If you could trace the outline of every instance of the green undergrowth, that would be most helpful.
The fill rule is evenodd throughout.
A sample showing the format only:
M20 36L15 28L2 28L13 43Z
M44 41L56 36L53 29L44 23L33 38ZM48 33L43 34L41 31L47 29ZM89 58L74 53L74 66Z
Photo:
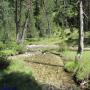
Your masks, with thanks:
M5 54L6 56L10 56L18 54L17 53L17 51L15 50L11 50L8 49L0 51L0 54Z
M9 63L11 64L7 64L9 65L3 68L5 69L1 69L0 72L0 90L2 90L4 88L10 88L8 89L12 90L13 87L15 90L40 90L41 87L40 86L33 76L32 71L30 67L30 66L25 65L24 61L20 59L21 60L18 59L14 60L16 59L12 60L8 60L11 61ZM6 61L2 64L4 64L7 65L5 63ZM0 63L1 65L1 61Z
M85 79L90 77L90 51L86 51L83 53L82 60L80 60L79 65L80 63L79 70L77 72L77 78L82 79L80 80Z
M0 53L0 71L1 71L7 68L10 64L10 60L8 60L6 55L1 55Z
M59 43L57 42L62 42L63 40L58 37L51 37L47 38L35 38L27 39L25 42L25 44L37 44L38 46L38 44L51 45Z
M16 44L16 42L7 43L5 44L1 42L0 43L0 54L5 54L3 55L9 56L19 54L21 54L25 52L25 49L23 45L20 45Z
M69 61L64 65L64 69L68 72L72 72L71 73L73 72L74 73L76 68L78 65L79 64L75 63L75 61Z
M0 90L13 90L11 89L16 90L40 90L41 87L38 83L33 76L32 72L31 67L25 64L23 59L13 59L13 60L9 58L8 60L8 56L14 55L22 53L26 52L25 51L23 47L23 46L15 44L17 43L12 42L13 43L8 44L10 43L6 44L0 43Z
M11 60L11 64L8 68L8 70L6 70L7 73L14 72L12 71L17 72L22 72L32 75L32 73L30 67L26 66L23 60L22 59L18 60L17 59L15 60Z
M76 52L74 51L67 51L64 53L64 57L65 55L68 59L69 60L71 61L67 61L65 65L65 68L67 71L74 72L76 68L78 68L76 72L76 78L79 80L83 80L90 77L90 51L84 51L84 52L81 59L78 63L78 65L75 64L75 58Z

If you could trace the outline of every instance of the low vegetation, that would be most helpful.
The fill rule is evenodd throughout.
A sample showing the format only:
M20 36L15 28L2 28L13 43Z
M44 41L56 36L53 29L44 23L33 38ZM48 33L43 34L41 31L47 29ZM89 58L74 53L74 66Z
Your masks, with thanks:
M0 90L6 89L5 90L9 89L22 90L32 90L30 89L37 90L42 90L40 89L41 87L40 86L35 79L32 74L32 71L30 67L26 66L25 65L23 61L24 60L19 59L21 60L17 59L19 60L9 60L4 57L0 57Z
M79 64L75 63L75 61L69 61L65 64L64 69L68 72L74 73L76 68L79 66L77 65Z
M12 43L8 43L6 44L0 43L0 54L3 54L7 56L12 56L17 54L21 54L25 52L25 49L23 45L19 45L14 42L10 42Z
M69 57L71 61L68 61L65 63L65 69L69 72L70 72L74 73L75 77L76 77L77 81L81 81L86 80L86 83L88 79L89 81L90 75L90 63L89 62L90 58L90 54L89 56L90 52L90 51L85 51L82 56L81 60L79 61L78 66L75 62L75 58L74 57L76 53L74 52L76 51L66 51L64 54L68 59L69 60ZM75 70L76 70L76 71L75 72Z

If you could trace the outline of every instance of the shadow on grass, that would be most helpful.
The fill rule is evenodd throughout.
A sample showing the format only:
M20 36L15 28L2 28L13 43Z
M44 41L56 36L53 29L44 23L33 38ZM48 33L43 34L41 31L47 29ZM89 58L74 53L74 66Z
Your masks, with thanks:
M13 72L9 74L4 74L2 78L0 80L0 90L81 90L79 89L75 86L66 86L62 85L59 87L53 86L55 85L45 84L41 85L34 79L35 78L30 75L23 73L17 72Z
M48 84L44 84L43 86L42 84L42 90L81 90L76 86L74 85L70 86L66 86L62 85L58 87L57 87L53 85Z
M32 75L24 73L25 72L15 72L7 73L3 71L6 70L10 64L10 61L5 59L4 61L3 57L1 60L0 58L0 90L79 90L77 89L70 89L72 88L66 89L68 87L60 87L58 88L52 85L44 84L46 85L40 85L35 79ZM35 63L37 63L36 61Z
M0 81L0 90L80 90L76 88L78 87L75 86L71 87L67 86L63 86L63 84L61 87L57 87L53 85L48 84L44 84L42 85L38 84L34 78L27 74L18 72L14 72L9 74L4 75L2 79Z
M5 68L6 70L10 64L10 61L6 59L8 58L6 57L2 56L4 57L0 56L0 69L2 72Z
M1 61L0 62L0 70L2 70L7 69L10 64L9 61L3 61L5 60Z
M0 90L41 90L41 88L39 84L38 84L34 78L33 76L32 78L32 75L24 73L23 71L23 73L19 72L14 72L8 73L4 71L8 70L8 66L9 67L11 63L10 64L10 60L9 60L5 57L1 56L0 59Z
M18 72L14 72L9 74L4 75L2 79L0 81L0 90L80 90L75 86L65 86L63 85L59 87L53 86L55 85L47 84L43 84L41 85L38 83L37 82L33 77L27 74Z
M41 89L40 85L36 82L34 78L27 74L18 72L14 72L9 74L4 75L0 81L0 90L41 90Z

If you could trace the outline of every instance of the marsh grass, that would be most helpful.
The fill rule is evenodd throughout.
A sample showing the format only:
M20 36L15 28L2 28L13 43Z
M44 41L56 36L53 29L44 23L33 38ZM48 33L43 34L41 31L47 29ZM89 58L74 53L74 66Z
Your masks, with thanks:
M79 67L77 73L76 71L76 75L77 79L82 80L86 79L88 77L89 79L90 75L90 51L84 51L84 52L81 59L78 64L79 64ZM71 72L72 70L72 68L70 68L74 65L75 61L73 60L75 60L76 52L74 51L66 51L64 54L65 58L68 58L68 62L67 60L65 67L67 66L67 70L68 68ZM70 63L71 62L73 63Z

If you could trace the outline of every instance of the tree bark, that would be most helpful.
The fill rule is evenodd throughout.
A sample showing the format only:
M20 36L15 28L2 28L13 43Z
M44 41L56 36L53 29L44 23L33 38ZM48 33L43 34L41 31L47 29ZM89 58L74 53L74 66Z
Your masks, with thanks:
M49 17L47 13L47 7L45 5L45 1L43 0L43 8L45 12L46 19L48 24L48 34L51 35L51 27ZM47 34L47 33L46 32L46 34Z
M79 5L80 9L80 24L79 37L79 41L77 54L77 58L75 59L80 60L81 58L81 56L83 52L84 48L84 21L83 8L83 2L84 1L80 0L80 7Z
M21 13L22 5L22 1L20 0L16 0L15 5L15 17L16 29L16 40L17 44L20 44L21 40L21 32L20 30L21 26L20 28L21 24L20 26L21 18Z
M15 17L16 29L16 37L17 39L18 29L18 0L16 0L15 5Z
M32 0L27 0L27 4L28 10L26 16L26 18L23 30L22 34L21 43L23 44L26 34L26 30L27 32L29 22L30 14L32 7Z
M25 38L28 25L29 20L28 16L29 12L28 14L29 10L27 13L26 21L25 22L23 31L22 36L22 41L21 39L22 43L23 44Z

